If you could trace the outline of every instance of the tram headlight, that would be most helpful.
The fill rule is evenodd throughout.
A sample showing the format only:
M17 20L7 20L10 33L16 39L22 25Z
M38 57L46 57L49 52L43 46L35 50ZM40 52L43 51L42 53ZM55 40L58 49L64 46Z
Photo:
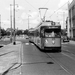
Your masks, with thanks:
M52 43L55 44L55 42L56 41L52 40Z
M48 42L47 38L45 41L46 45Z

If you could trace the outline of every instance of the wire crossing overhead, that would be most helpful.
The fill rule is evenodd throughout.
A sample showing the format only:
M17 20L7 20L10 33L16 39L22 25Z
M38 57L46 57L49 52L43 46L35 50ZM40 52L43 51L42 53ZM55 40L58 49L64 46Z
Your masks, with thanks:
M30 3L26 0L25 0L26 2L36 10L38 9L36 8Z
M50 0L48 0L43 6L43 7L47 5L47 2L48 4Z
M66 2L66 3L61 6L61 7L54 11L52 15L48 16L51 17L59 10L65 5L67 4L67 6L69 1Z

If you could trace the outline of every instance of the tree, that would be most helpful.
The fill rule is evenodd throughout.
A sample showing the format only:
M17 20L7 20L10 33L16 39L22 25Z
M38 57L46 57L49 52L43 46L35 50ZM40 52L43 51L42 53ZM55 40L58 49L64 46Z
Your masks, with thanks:
M21 35L22 34L22 30L17 30L16 35Z
M27 28L24 32L24 34L28 35L28 31Z
M1 36L3 36L7 35L7 32L3 29L1 29Z

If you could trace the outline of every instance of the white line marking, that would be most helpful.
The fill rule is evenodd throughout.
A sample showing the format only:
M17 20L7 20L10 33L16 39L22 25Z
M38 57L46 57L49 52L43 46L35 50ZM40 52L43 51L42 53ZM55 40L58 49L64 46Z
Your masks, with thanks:
M29 43L25 43L25 45L29 45Z
M69 44L67 43L61 43L64 44Z
M72 75L71 72L69 72L67 68L56 60L57 59L52 58L60 67L68 73Z
M64 68L64 67L60 65L62 69L66 71L66 72L70 74L67 69Z
M22 74L20 71L20 75Z
M63 51L66 51L70 53L70 51L66 49L63 48Z

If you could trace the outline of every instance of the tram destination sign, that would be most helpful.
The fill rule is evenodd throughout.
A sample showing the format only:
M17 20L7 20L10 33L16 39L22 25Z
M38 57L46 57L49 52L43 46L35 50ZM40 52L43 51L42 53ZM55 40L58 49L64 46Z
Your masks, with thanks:
M52 29L56 28L60 28L60 26L49 26L49 28L54 28Z

